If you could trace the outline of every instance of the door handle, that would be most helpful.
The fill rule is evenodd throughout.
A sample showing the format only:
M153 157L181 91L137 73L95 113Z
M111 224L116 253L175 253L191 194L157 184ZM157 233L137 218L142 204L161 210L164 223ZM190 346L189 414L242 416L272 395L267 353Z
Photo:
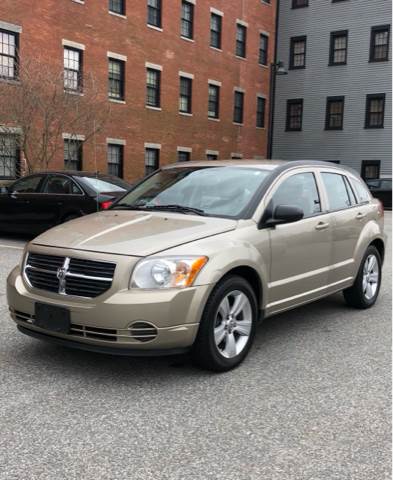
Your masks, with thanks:
M355 218L359 220L364 218L366 215L365 213L359 212L356 216Z
M315 230L324 230L328 228L329 227L329 223L321 222L320 222L315 226Z

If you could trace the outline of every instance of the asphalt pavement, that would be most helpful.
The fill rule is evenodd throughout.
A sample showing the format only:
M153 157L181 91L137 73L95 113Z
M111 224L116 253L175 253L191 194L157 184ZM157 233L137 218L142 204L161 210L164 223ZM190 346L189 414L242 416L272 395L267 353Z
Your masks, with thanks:
M20 334L9 317L5 294L5 282L8 272L20 259L24 241L15 237L1 237L0 245L0 480L11 480L259 480L384 480L391 479L391 267L391 246L390 241L383 273L384 279L378 302L372 309L364 311L353 310L345 305L340 294L267 320L259 329L254 347L245 362L236 370L223 374L212 374L195 369L185 357L155 358L120 358L73 350L46 344ZM386 230L391 236L391 213L386 213Z

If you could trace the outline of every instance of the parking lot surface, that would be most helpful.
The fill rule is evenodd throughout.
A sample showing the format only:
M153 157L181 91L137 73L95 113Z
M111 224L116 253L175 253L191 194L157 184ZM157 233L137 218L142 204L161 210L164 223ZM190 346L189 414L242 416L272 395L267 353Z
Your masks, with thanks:
M18 333L9 317L5 294L5 280L10 269L19 261L25 241L16 237L0 237L0 479L9 480L72 480L135 480L383 480L391 478L390 460L391 296L391 248L390 240L383 273L384 277L379 299L374 308L364 311L353 310L345 305L340 294L267 320L259 329L254 347L245 362L236 370L223 374L215 374L199 371L190 364L187 357L153 358L120 358L67 349L42 343ZM391 212L385 215L387 234L391 236Z

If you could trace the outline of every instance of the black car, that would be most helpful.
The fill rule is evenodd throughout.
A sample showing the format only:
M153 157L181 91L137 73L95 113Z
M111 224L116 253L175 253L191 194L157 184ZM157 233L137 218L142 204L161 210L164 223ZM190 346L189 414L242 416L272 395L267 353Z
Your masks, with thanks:
M41 233L51 227L80 216L106 209L118 198L122 196L129 189L131 185L117 177L107 175L84 172L52 172L38 173L21 178L10 184L0 189L0 232L35 234Z
M392 209L392 178L383 178L377 179L367 180L367 184L373 196L381 201L386 209Z

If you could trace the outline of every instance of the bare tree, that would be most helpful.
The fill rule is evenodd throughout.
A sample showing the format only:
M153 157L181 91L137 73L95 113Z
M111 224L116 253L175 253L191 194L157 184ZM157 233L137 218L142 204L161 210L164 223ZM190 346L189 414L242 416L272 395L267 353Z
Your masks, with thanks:
M110 107L103 92L99 92L97 84L92 75L84 75L83 80L83 89L69 90L70 79L65 76L63 70L60 71L41 59L25 59L20 67L18 82L0 84L0 133L6 134L0 136L3 140L0 146L0 154L3 153L3 158L7 158L7 150L17 142L17 146L23 154L25 169L29 173L34 171L48 169L55 159L63 150L62 133L68 133L71 139L83 134L84 142L87 142L103 128L110 116ZM14 141L8 140L11 135ZM77 83L82 85L82 81Z

